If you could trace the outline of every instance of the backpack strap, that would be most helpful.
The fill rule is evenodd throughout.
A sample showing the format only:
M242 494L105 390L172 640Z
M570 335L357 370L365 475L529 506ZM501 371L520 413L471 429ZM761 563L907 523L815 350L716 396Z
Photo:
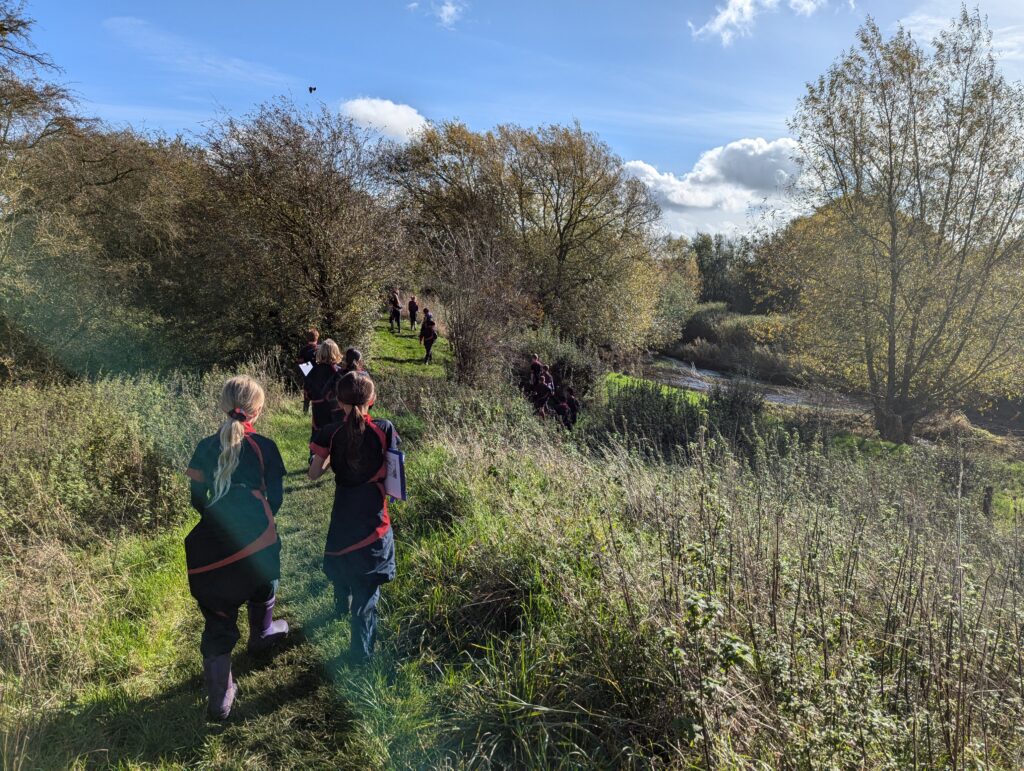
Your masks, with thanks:
M250 434L246 433L245 438L255 453L260 466L261 484L259 489L250 491L254 497L262 503L267 522L267 526L259 537L231 555L215 562L188 570L188 575L195 575L218 569L237 562L277 543L278 537L272 512L265 494L266 488L264 456L258 444Z
M261 484L259 489L264 492L265 492L267 488L265 476L265 464L262 452L256 440L248 433L246 433L245 438L255 453L257 457L260 467Z

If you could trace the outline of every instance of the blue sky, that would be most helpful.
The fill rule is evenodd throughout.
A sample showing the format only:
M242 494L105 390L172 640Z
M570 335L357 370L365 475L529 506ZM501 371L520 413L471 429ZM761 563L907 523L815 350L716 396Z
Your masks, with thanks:
M459 118L480 131L506 121L527 125L577 121L606 140L653 189L665 212L665 226L680 233L702 228L743 230L750 222L750 205L777 196L777 183L790 169L786 122L806 82L818 76L854 40L855 30L869 13L887 30L901 21L926 37L958 11L958 0L594 0L504 0L337 0L160 2L29 0L28 13L36 19L35 41L64 69L63 78L82 100L85 111L112 122L168 132L195 132L220 111L241 114L274 95L290 94L301 104L323 102L391 135L403 136L425 120ZM1024 77L1024 1L994 0L980 4L990 21L1007 74Z

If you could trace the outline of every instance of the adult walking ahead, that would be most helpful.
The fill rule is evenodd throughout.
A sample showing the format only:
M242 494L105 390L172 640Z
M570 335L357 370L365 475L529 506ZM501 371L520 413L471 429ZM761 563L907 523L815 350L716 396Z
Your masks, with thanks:
M412 295L408 303L408 310L410 325L410 329L415 329L417 321L417 316L419 309L419 305L415 296L416 295Z
M333 585L336 614L340 617L351 614L350 656L356 661L365 661L372 656L376 636L377 608L381 585L392 580L396 572L394 543L384 489L386 450L398 445L398 437L390 421L369 419L368 409L375 399L375 386L366 372L345 373L338 381L337 398L342 410L338 421L319 430L309 448L314 456L308 474L310 480L317 480L329 467L334 471L336 487L323 565L324 571Z
M284 464L275 442L254 432L253 425L262 412L265 396L262 387L249 376L236 376L224 383L219 404L226 417L217 434L201 440L185 470L191 481L191 504L202 518L184 539L190 591L198 603L205 621L200 647L203 657L209 717L220 720L228 717L237 690L231 674L231 652L238 640L237 613L241 604L248 604L249 630L248 650L252 653L264 652L288 633L288 622L272 620L280 571L280 544L273 518L283 502Z

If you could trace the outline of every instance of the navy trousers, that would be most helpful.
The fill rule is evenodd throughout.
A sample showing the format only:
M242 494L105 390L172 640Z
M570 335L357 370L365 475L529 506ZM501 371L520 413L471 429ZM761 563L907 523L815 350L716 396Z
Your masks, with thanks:
M378 618L377 607L380 595L380 585L378 581L359 580L347 583L334 581L335 606L338 617L351 614L351 631L350 652L353 657L361 660L368 659L372 656L375 643Z
M205 620L205 625L201 640L201 651L204 657L221 655L230 653L241 636L237 626L237 618L240 605L213 608L199 604L200 609ZM263 603L275 596L278 583L276 580L256 588L248 599L249 602Z

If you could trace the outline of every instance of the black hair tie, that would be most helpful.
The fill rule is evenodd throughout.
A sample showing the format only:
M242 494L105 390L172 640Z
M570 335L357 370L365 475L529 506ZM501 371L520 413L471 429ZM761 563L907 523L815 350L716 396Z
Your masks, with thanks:
M244 422L248 420L248 415L240 409L236 408L227 413L229 418L237 421Z

